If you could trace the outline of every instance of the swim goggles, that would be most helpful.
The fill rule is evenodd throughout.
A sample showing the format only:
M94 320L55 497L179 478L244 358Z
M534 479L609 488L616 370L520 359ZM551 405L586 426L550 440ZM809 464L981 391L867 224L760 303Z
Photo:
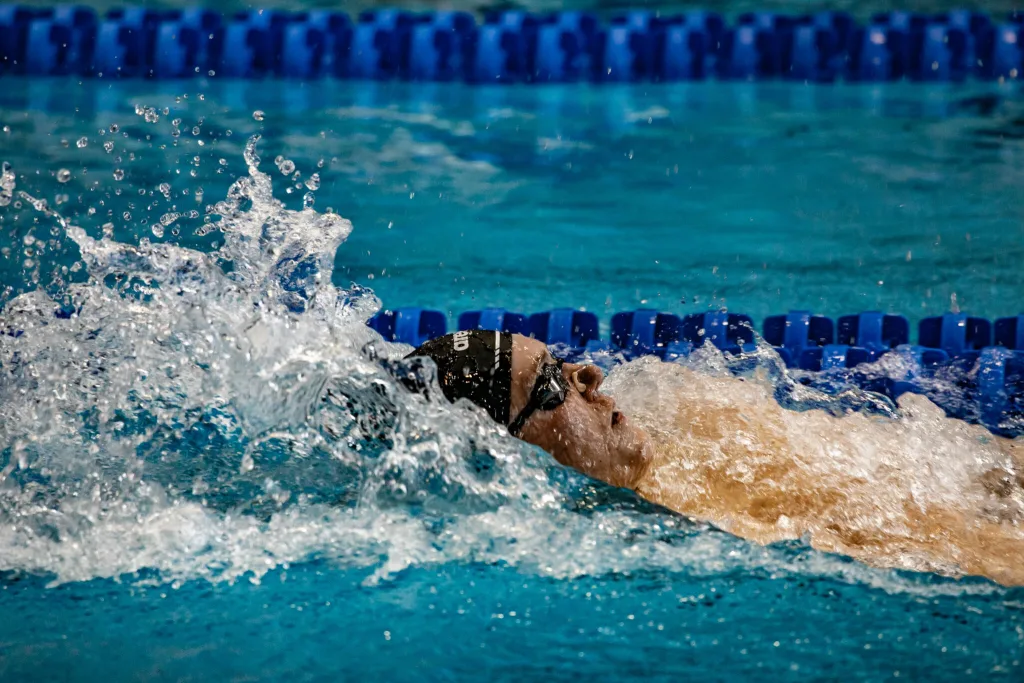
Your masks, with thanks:
M528 418L537 410L548 411L552 410L563 404L571 388L562 371L564 360L556 358L554 363L546 363L540 368L528 402L514 420L509 424L509 432L514 436L518 436Z

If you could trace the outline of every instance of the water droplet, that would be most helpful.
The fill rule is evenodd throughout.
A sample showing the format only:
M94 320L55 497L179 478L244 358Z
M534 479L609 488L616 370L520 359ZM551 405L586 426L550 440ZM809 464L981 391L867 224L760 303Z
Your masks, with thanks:
M112 133L116 133L120 130L118 124L111 124L108 130Z
M68 182L71 178L71 174L70 170L62 168L58 170L57 174L57 178L58 182L63 183Z
M114 169L113 176L116 181L121 181L124 177L124 171L121 169Z
M253 118L257 121L263 121L264 119L265 113L261 110L255 110L253 113Z
M77 140L76 145L79 149L87 147L88 143L88 138L83 136Z
M104 143L104 148L107 153L111 153L113 151L114 147L114 143L112 141L108 141Z
M310 190L315 191L319 189L320 185L320 178L318 173L313 173L305 182L306 187Z

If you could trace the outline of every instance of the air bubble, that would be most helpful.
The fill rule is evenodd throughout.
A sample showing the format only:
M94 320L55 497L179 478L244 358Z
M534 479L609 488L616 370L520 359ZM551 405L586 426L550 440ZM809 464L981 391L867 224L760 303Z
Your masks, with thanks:
M318 190L320 187L320 178L318 173L314 173L305 181L305 185L309 190L314 191Z
M88 146L88 138L83 136L77 140L76 145L80 149Z
M114 143L112 141L108 141L104 143L104 148L107 153L111 153L113 151L114 147Z
M56 175L58 182L63 183L68 182L71 178L71 174L70 170L62 168L63 169L59 169Z
M256 110L253 112L253 116L254 120L259 121L263 121L264 119L265 113L261 110Z
M289 175L295 171L295 164L291 160L285 159L279 165L279 169L283 175Z
M312 209L315 203L315 195L311 192L306 192L303 197L303 209Z
M113 176L116 181L121 181L124 177L124 171L121 169L114 169Z
M120 130L118 124L111 124L108 130L112 133L116 133Z

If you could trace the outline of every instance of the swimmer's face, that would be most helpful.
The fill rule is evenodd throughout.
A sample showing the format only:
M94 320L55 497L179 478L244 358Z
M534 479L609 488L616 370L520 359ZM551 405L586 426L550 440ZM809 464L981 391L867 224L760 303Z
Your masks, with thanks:
M613 399L600 393L599 389L604 377L602 371L595 366L564 363L562 371L570 387L566 400L558 407L549 411L538 410L531 415L520 432L520 438L549 452L561 463L616 486L634 488L649 463L651 450L648 434L630 423L626 416L617 410ZM555 362L543 342L517 335L513 335L511 416L516 416L528 402L541 365Z

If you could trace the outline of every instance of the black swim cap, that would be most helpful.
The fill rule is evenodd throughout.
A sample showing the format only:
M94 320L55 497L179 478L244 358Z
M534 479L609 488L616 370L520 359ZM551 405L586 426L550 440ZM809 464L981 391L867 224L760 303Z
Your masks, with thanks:
M430 357L438 367L438 377L443 393L449 401L454 402L460 398L465 398L486 410L492 418L503 425L507 425L509 420L512 374L511 366L512 350L512 338L510 334L487 330L471 330L458 332L428 341L405 358Z

